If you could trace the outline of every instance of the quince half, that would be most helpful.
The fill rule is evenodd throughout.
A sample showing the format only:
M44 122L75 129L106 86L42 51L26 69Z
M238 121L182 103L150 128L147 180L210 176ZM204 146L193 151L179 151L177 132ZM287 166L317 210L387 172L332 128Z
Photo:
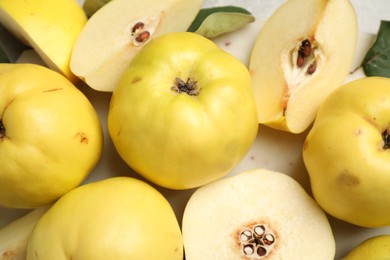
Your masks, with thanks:
M73 73L79 77L92 88L99 91L103 91L112 92L118 83L120 78L137 52L154 37L170 32L186 31L196 16L204 0L183 1L177 0L167 0L163 1L149 0L138 1L120 0L112 0L104 5L95 13L89 19L79 36L72 54L70 67Z
M76 81L76 77L72 73L69 66L72 49L77 38L87 19L83 10L76 0L0 0L0 23L19 39L22 42L32 47L39 55L46 64L52 69L63 74L72 81Z
M344 82L349 72L355 52L358 32L356 15L354 9L349 0L290 0L279 7L263 26L255 42L250 58L249 66L258 110L258 122L274 128L294 133L300 133L307 129L314 119L320 105L325 97Z
M307 194L300 184L287 174L258 168L254 168L230 177L223 178L198 188L191 196L184 210L182 228L186 260L211 259L302 259L333 260L335 253L335 242L329 222L325 214L315 201Z

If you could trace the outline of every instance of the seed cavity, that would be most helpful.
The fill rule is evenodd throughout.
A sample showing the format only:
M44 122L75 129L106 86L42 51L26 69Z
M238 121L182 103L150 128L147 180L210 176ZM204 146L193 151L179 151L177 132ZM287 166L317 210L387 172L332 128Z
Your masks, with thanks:
M142 45L141 44L146 42L150 37L151 33L147 30L145 28L145 23L141 21L135 23L131 30L131 36L133 40L133 45L138 46Z
M285 116L289 100L302 85L320 71L322 65L326 63L326 56L324 52L320 47L317 41L312 36L308 36L291 43L283 53L281 62L286 84L286 88L283 96L281 100L281 108L283 112Z
M239 239L241 251L246 257L254 259L261 259L269 255L275 245L276 240L275 235L271 229L267 225L260 223L244 229L239 233Z
M135 22L130 28L130 42L135 46L140 46L146 43L151 37L156 27L158 26L160 18L158 16L154 17L148 17L147 19L140 21Z

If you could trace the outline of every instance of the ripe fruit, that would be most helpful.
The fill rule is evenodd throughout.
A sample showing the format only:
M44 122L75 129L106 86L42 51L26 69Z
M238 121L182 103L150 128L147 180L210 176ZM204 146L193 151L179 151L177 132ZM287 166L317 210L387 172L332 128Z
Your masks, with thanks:
M390 198L390 178L388 174L390 170L390 140L389 136L390 114L390 78L369 77L355 80L344 85L335 91L326 99L321 107L315 122L306 139L303 149L303 159L309 174L314 197L323 209L335 217L359 226L374 227L386 226L390 224L390 206L388 202Z
M134 56L145 44L155 37L169 32L186 31L198 12L203 1L201 0L184 1L178 0L167 0L163 1L149 0L136 1L120 0L113 0L101 7L88 21L79 36L74 48L71 60L71 69L73 73L79 77L95 90L112 92L118 83L119 79L126 69Z
M179 32L164 35L150 41L135 57L113 93L108 113L108 129L112 140L119 154L127 164L137 172L151 181L161 186L174 189L187 189L199 186L217 179L228 173L248 152L257 134L258 126L254 100L247 68L235 58L222 50L210 40L197 34L186 32Z
M16 219L4 226L0 228L0 260L22 260L26 259L27 242L30 235L35 225L43 214L49 209L51 205L47 205L32 210L24 215Z
M92 259L96 260L119 259L152 259L183 260L183 248L181 232L174 212L165 197L151 186L137 179L126 177L113 177L83 185L69 192L59 199L41 218L36 225L29 239L27 249L27 260L36 259L46 260L59 259Z
M390 235L378 235L367 239L357 246L350 251L347 255L342 258L342 260L384 260L389 259L390 253Z
M325 97L344 82L347 76L354 57L357 39L357 20L353 7L348 0L294 0L285 2L265 23L256 40L251 54L249 66L252 77L252 83L254 90L259 118L259 122L274 128L294 133L300 133L307 129L314 119L320 105Z
M335 255L335 243L331 228L324 212L296 181L289 176L285 174L264 169L253 169L236 175L218 180L197 189L190 198L185 208L182 223L182 228L186 260L201 259L329 259L333 259Z
M98 116L90 102L71 82L58 73L45 67L31 64L0 64L0 207L27 208L37 207L50 203L77 186L88 176L99 160L102 152L103 140L102 130Z
M47 65L54 70L63 74L73 82L76 78L70 70L69 64L73 47L77 38L87 19L86 15L76 0L0 0L0 22L11 32L26 44L31 45Z

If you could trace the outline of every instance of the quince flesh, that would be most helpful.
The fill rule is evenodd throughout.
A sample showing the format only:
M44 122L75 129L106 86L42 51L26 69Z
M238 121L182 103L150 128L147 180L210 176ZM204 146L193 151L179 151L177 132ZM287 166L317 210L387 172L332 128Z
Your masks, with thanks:
M112 92L118 83L121 76L127 68L134 55L146 44L154 37L170 32L186 31L196 16L202 4L203 0L182 1L180 0L166 0L162 1L150 0L133 1L125 0L113 0L104 5L95 13L90 18L83 29L78 38L74 48L70 64L72 72L79 77L91 87L96 90Z
M285 2L266 22L262 28L255 42L250 58L249 67L252 77L252 83L257 104L259 122L274 128L294 133L300 133L307 129L315 117L319 106L327 95L342 84L347 76L354 57L357 39L357 20L352 4L347 0L291 0Z
M183 240L187 260L210 259L319 259L330 260L335 258L335 241L326 215L318 205L293 178L283 173L258 168L246 171L230 177L224 178L198 188L190 198L185 208L182 223Z

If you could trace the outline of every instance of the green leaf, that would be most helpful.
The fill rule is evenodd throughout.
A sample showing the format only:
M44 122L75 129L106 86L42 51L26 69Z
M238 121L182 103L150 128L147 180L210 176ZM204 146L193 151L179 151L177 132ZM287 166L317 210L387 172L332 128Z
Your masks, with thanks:
M390 77L390 21L381 21L380 28L376 39L374 43L367 53L362 63L363 70L366 76L375 76Z
M235 6L224 6L220 7L216 7L208 8L201 9L191 25L188 30L190 32L194 32L204 36L208 38L212 38L220 35L226 33L235 31L254 21L255 19L253 15L250 12L243 8Z

